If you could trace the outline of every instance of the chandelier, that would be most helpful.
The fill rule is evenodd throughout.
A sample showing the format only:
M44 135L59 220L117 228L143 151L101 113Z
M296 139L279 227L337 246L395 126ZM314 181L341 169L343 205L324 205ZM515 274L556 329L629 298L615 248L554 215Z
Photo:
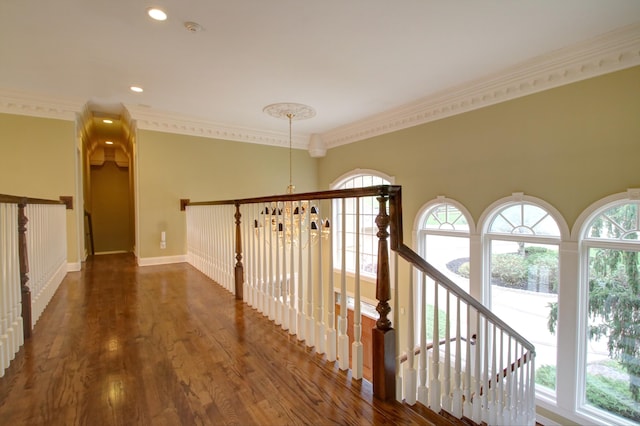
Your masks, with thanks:
M289 244L298 244L301 240L303 230L307 230L310 236L305 245L311 242L315 242L319 236L327 238L330 231L330 222L328 218L320 220L318 205L311 204L307 201L274 202L264 208L261 212L262 220L255 219L256 232L259 233L261 228L269 229L280 239ZM293 182L292 155L292 120L301 120L314 117L316 113L312 107L303 104L293 103L277 103L265 106L263 111L271 116L276 118L287 119L289 124L289 183L286 190L287 194L295 193L295 186ZM309 212L307 224L307 211Z

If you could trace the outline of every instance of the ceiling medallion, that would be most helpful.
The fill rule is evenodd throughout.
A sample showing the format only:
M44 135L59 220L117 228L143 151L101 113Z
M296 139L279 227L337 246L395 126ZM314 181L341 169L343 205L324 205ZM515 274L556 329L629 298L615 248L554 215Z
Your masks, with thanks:
M274 103L263 108L264 112L273 117L284 119L299 120L308 119L314 117L316 113L315 109L307 105L296 103Z

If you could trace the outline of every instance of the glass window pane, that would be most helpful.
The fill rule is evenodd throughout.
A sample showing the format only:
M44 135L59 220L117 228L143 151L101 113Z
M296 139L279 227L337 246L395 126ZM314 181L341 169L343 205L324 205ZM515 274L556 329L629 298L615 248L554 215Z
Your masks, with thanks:
M536 384L555 390L555 377L557 338L555 334L557 324L553 321L557 319L559 250L557 245L530 244L524 241L520 242L493 240L490 247L491 303L492 311L533 344L536 348Z
M496 217L491 224L489 231L496 233L506 233L510 234L513 230L513 224L509 222L502 216L496 216Z
M553 236L560 237L560 231L558 226L555 220L548 214L542 221L538 223L534 230L536 235L547 236Z
M346 215L345 229L347 242L345 269L350 272L354 272L356 255L355 250L355 239L360 238L360 273L368 275L375 275L377 266L377 228L375 221L379 208L379 204L375 197L363 197L358 199L356 198L346 199L344 210L342 213L342 200L334 201L333 221L334 239L334 267L341 268L340 247L342 235L341 213ZM372 175L358 175L352 177L335 189L344 189L389 184L384 178ZM356 202L360 202L360 229L356 229Z
M502 216L514 227L523 225L522 210L522 204L518 204L506 208L501 211L500 214Z
M586 387L583 395L587 404L595 408L636 422L640 420L640 271L638 252L612 249L589 248L589 273L588 322L586 368Z
M545 216L549 216L547 212L539 207L529 204L523 204L523 213L524 215L522 224L527 227L534 228L538 222L540 222Z
M469 293L469 237L459 237L435 235L426 234L426 255L425 259L431 264L446 275L460 287Z
M638 203L629 203L610 208L593 220L588 232L588 238L598 239L625 240L638 240L638 233L640 225L638 215Z

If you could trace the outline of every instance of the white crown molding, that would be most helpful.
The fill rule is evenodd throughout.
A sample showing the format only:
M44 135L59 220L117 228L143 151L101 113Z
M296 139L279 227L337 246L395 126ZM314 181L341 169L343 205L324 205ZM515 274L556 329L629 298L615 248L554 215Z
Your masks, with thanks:
M500 73L423 98L415 102L324 133L322 136L327 148L331 148L426 123L575 82L631 67L640 65L640 23L636 23L572 46L564 48L519 64Z
M24 115L36 117L59 119L71 121L76 120L76 115L81 113L84 106L85 102L67 99L54 98L29 94L22 92L0 88L0 112L9 114Z
M282 147L289 147L289 134L263 131L247 128L229 126L190 117L182 117L172 113L153 110L140 106L124 104L135 127L140 129L219 139ZM307 150L309 142L309 135L299 134L292 136L292 148Z

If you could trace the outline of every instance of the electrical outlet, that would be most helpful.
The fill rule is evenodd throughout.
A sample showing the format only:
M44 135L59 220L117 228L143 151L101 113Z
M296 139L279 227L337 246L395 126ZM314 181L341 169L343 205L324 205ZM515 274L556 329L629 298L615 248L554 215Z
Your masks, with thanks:
M160 248L162 249L166 249L166 242L162 241L160 244Z

